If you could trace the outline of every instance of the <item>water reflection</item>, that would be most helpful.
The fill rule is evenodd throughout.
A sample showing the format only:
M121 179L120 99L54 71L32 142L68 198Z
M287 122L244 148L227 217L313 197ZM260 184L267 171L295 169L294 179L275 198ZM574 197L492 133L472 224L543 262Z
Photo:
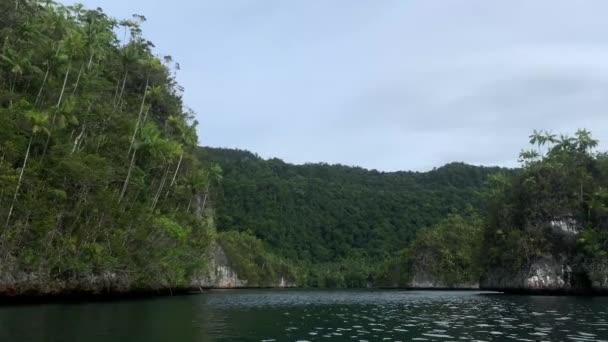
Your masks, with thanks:
M483 341L548 341L561 340L584 341L608 341L608 298L515 296L491 295L469 292L358 291L240 291L212 291L203 295L124 302L79 304L52 304L48 305L0 308L0 341L259 341L439 341L460 340Z

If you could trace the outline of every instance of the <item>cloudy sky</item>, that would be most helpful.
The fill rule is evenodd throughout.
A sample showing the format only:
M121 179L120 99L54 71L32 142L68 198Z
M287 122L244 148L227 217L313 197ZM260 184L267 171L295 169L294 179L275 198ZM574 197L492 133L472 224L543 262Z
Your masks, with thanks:
M183 66L178 78L185 89L185 103L197 113L200 123L200 143L204 145L247 149L266 157L277 157L294 163L315 162L339 163L383 170L426 170L454 160L477 164L515 166L519 150L527 146L527 137L534 128L567 133L583 127L591 129L597 138L608 141L608 0L449 0L184 0L162 1L138 0L84 0L87 6L103 7L113 17L125 18L134 13L143 14L149 19L144 28L145 36L156 44L158 54L170 54Z

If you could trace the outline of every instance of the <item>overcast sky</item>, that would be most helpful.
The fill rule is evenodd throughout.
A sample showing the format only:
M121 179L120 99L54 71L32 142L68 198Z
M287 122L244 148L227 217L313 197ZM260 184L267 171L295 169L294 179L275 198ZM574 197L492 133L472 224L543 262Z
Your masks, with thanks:
M135 13L146 15L148 21L144 26L144 35L156 44L158 54L171 54L182 66L178 79L185 88L184 102L196 112L200 123L200 143L207 146L234 147L253 151L264 157L277 157L294 163L315 162L339 163L383 170L425 170L453 161L490 165L515 166L518 152L527 146L527 137L534 128L567 133L583 127L590 128L596 137L608 142L608 3L604 0L492 0L191 0L156 1L146 0L84 0L87 6L101 7L113 17L126 18Z

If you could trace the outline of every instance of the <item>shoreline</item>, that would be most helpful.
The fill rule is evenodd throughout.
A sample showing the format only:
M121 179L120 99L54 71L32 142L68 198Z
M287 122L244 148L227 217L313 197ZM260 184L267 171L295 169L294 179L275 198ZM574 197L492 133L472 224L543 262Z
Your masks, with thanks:
M23 306L54 304L106 303L128 301L146 300L199 295L212 291L268 290L298 290L321 291L359 291L363 290L400 291L455 292L479 292L484 295L544 296L592 297L601 297L608 296L608 290L591 290L539 289L534 290L524 289L505 289L483 288L478 289L466 288L429 288L389 287L355 288L332 288L276 287L234 287L228 288L208 287L197 289L189 288L146 290L137 290L121 292L117 291L113 292L96 293L84 291L71 291L63 293L48 294L26 293L16 295L0 294L0 307L9 306Z

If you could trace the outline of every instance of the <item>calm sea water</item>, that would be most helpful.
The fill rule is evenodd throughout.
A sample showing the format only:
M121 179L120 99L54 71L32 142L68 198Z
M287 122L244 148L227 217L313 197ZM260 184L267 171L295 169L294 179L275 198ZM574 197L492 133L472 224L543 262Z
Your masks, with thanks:
M0 341L43 341L47 342L70 341L268 341L463 341L608 341L608 297L570 297L514 296L468 292L370 291L239 290L235 291L210 291L203 295L105 303L71 304L51 304L36 306L0 307Z

